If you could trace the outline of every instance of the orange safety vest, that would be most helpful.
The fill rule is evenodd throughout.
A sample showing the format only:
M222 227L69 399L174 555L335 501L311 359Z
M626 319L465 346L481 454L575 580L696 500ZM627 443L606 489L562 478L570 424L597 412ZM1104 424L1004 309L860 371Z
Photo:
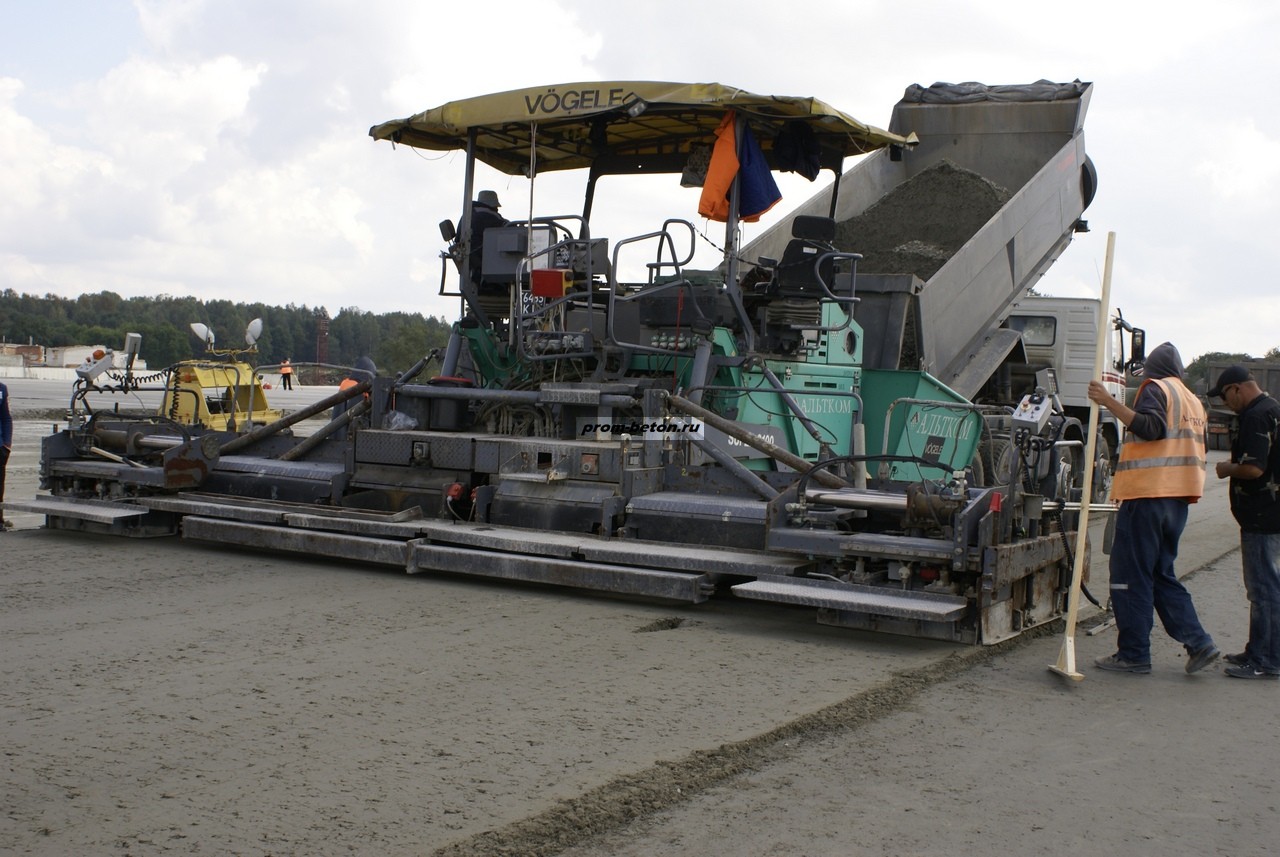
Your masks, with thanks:
M351 378L344 378L339 385L339 391L345 390L355 386L361 382ZM370 398L370 392L366 391L363 396L366 400Z
M1185 498L1194 503L1202 496L1205 477L1205 438L1206 416L1203 406L1185 385L1175 378L1145 380L1143 384L1155 383L1164 391L1167 400L1166 431L1162 438L1147 442L1127 432L1113 479L1112 498L1118 500L1149 498Z
M293 369L289 362L290 361L285 361L280 368L280 374L285 375L292 374Z

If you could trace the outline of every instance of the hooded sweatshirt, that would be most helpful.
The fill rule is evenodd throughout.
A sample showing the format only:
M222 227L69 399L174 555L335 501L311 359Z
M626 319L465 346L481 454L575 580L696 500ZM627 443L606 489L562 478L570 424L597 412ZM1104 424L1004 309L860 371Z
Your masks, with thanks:
M1164 436L1166 428L1166 416L1168 404L1165 394L1159 385L1147 382L1168 378L1183 379L1184 367L1180 355L1175 346L1165 341L1152 350L1144 362L1143 373L1144 380L1134 401L1135 418L1128 428L1134 435L1144 440L1155 440Z
M1133 403L1135 414L1127 429L1132 436L1122 448L1112 487L1112 497L1120 501L1145 498L1178 498L1194 502L1203 494L1205 455L1204 435L1205 419L1203 406L1182 382L1183 364L1175 347L1166 341L1152 351L1144 365L1144 380ZM1171 416L1175 418L1172 432L1168 423Z

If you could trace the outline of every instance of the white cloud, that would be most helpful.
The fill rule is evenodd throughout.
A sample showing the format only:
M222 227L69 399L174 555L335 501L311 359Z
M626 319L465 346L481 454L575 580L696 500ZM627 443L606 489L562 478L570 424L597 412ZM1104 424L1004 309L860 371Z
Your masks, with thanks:
M1206 194L1214 203L1216 213L1227 213L1235 219L1248 220L1261 216L1265 212L1275 212L1280 194L1280 139L1265 135L1250 118L1214 130L1215 143L1196 156L1191 172L1209 183Z
M149 183L168 178L210 158L213 151L234 148L235 142L251 128L255 120L247 111L252 93L269 71L265 64L250 65L228 55L197 63L170 63L132 58L99 81L80 90L80 113L87 122L86 140L137 172Z
M117 166L107 155L58 142L51 134L17 111L14 101L24 88L20 82L4 78L0 83L0 158L6 166L0 173L0 192L7 203L0 208L0 230L13 259L30 253L36 256L49 252L68 232L76 232L80 209L76 202L86 187L97 188L115 181Z
M133 4L137 12L139 25L148 42L157 50L163 53L174 50L179 39L189 35L195 28L201 15L207 5L205 0L134 0Z

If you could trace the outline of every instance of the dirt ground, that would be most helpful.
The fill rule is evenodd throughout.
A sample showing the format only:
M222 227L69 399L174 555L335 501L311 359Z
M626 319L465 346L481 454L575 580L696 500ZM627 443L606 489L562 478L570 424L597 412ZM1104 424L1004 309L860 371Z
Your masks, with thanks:
M1227 680L1218 667L1188 678L1178 646L1156 631L1156 673L1147 677L1101 674L1086 665L1114 646L1114 631L1076 636L1084 682L1070 683L1044 669L1058 657L1062 637L1045 635L985 650L824 628L805 610L738 602L676 607L222 550L169 540L129 541L43 531L38 517L18 514L19 530L0 536L0 716L5 736L0 852L16 854L471 855L937 855L961 853L1269 854L1277 837L1278 684ZM1197 507L1183 544L1184 569L1205 567L1189 581L1206 623L1225 650L1239 650L1247 629L1233 530L1220 491ZM35 494L36 443L49 426L23 421L10 473L9 499Z

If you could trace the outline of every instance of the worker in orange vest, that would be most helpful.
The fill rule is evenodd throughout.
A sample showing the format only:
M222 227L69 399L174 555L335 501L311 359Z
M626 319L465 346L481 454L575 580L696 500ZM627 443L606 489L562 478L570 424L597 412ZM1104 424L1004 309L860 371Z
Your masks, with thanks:
M352 370L339 384L339 390L346 390L364 381L372 381L377 374L376 365L370 357L364 356L358 358ZM358 400L353 397L337 404L332 408L331 419L336 419L353 406ZM363 395L365 401L371 397L367 390ZM342 432L337 432L332 436L337 437L341 436Z
M292 390L292 381L293 367L291 366L290 359L286 357L283 361L280 368L282 390Z
M1110 597L1117 628L1117 652L1094 661L1098 668L1109 671L1146 674L1151 672L1150 632L1153 626L1153 611L1158 614L1167 633L1187 649L1186 673L1201 671L1221 655L1200 621L1190 595L1174 571L1180 537L1188 519L1189 505L1204 495L1206 414L1202 404L1183 382L1184 367L1177 349L1166 341L1151 351L1143 366L1143 379L1131 408L1113 397L1098 380L1089 382L1088 399L1109 409L1127 428L1112 485L1112 498L1120 503L1110 561Z

